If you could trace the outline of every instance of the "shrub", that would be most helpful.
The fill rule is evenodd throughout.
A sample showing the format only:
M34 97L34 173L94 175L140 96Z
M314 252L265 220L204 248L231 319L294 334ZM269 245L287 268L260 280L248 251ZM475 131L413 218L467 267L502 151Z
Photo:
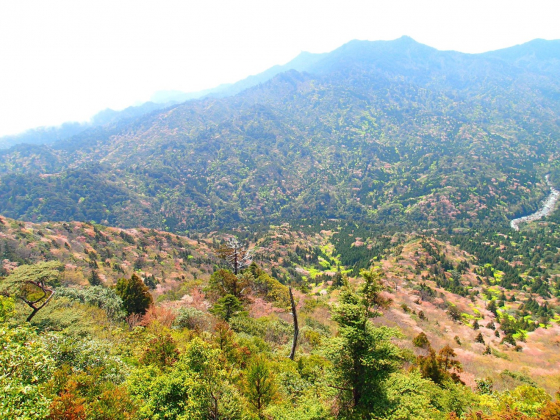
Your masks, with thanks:
M57 295L68 298L68 299L98 307L104 310L109 318L115 320L122 320L126 316L124 309L122 299L116 294L115 290L99 286L91 286L93 287L81 288L70 288L62 287L57 289Z
M425 333L421 331L413 340L414 347L415 346L421 348L425 348L430 347L430 343Z
M207 315L203 312L197 309L190 307L182 307L177 311L177 315L174 321L174 325L181 328L187 328L191 330L203 330L209 327L209 321Z

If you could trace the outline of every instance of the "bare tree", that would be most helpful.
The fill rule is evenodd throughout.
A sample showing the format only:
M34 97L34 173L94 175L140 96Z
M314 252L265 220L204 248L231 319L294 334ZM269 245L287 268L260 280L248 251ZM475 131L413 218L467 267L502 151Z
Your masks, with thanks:
M291 304L292 314L293 319L294 323L294 333L292 347L291 352L289 358L292 360L294 360L297 343L297 341L299 333L298 320L297 316L296 307L291 287L289 287L289 292Z
M248 267L252 261L252 251L240 243L236 237L231 237L226 239L226 243L219 248L218 252L218 256L226 262L232 269L236 276L242 269Z

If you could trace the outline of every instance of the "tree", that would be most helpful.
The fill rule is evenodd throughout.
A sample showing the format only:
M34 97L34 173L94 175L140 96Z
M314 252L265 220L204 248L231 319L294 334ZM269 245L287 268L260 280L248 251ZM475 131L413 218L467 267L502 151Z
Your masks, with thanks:
M225 244L220 247L218 251L218 256L226 262L231 268L236 276L239 274L242 269L248 267L252 261L252 251L240 243L237 238L233 237L227 238Z
M229 294L234 296L240 300L249 290L250 282L249 276L238 276L228 270L220 269L213 273L206 289L205 290L209 293L209 297L213 300L225 296Z
M475 341L475 342L483 344L485 344L484 337L483 339L482 333L480 333L476 336Z
M398 335L397 331L386 327L375 327L369 319L381 315L379 309L387 307L391 302L381 295L382 288L381 281L382 272L377 268L370 271L362 270L361 275L364 281L357 291L353 290L349 284L342 289L338 304L334 310L333 319L339 324L339 335L332 340L326 354L333 364L333 374L335 381L331 386L340 391L340 398L356 412L363 411L368 412L375 406L375 402L382 390L382 383L394 372L400 367L402 359L401 350L391 342L391 338Z
M264 356L257 356L250 364L247 369L246 380L246 394L249 401L257 411L259 418L263 418L263 410L272 400L276 391L274 380Z
M7 295L16 297L32 308L32 312L27 319L28 323L35 316L37 312L47 305L55 293L54 286L58 285L60 273L63 269L63 265L59 262L55 261L50 261L31 265L24 265L17 268L6 278L0 282L0 293Z
M89 282L91 286L98 286L102 285L102 282L97 270L92 270L88 279Z
M124 308L128 315L133 314L144 314L153 303L153 298L149 292L148 287L144 285L143 281L134 273L130 279L122 278L118 280L115 289L115 291L122 300Z
M451 305L447 311L450 318L454 321L459 321L461 320L463 315L455 305Z
M496 302L495 300L491 300L488 304L487 306L487 310L494 314L496 317L497 315L497 307Z
M240 312L243 311L243 306L239 300L234 295L228 294L218 300L211 310L212 314L213 313L227 322L231 319L231 317Z
M141 363L149 365L149 364L157 366L161 369L171 366L175 363L178 358L179 353L177 349L177 345L175 341L166 330L156 333L156 336L149 341L140 359Z
M154 420L173 419L195 419L205 420L228 419L244 419L248 417L243 415L243 404L237 391L230 382L231 377L220 355L220 350L215 348L198 337L194 337L187 345L179 359L168 369L161 372L154 366L147 366L132 372L128 382L130 392L142 404L140 408L141 418L146 418Z
M436 384L441 385L446 379L450 379L454 382L458 383L462 383L458 373L462 372L462 367L459 361L455 360L456 354L448 344L437 353L432 348L427 356L419 356L418 361L419 369L422 376L427 379L431 379Z

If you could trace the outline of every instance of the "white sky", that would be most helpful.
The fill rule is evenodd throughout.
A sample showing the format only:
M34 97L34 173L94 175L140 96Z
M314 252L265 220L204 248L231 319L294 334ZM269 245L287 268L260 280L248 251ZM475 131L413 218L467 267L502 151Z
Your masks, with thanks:
M301 51L320 52L330 51L353 39L386 40L406 35L433 47L475 53L507 47L537 38L560 39L560 2L540 0L525 1L509 0L386 0L380 1L278 0L210 0L154 1L132 0L76 0L62 1L40 0L0 0L0 135L15 133L37 126L59 124L65 121L83 121L104 108L120 109L147 100L158 90L196 91L239 80L278 64L285 64Z

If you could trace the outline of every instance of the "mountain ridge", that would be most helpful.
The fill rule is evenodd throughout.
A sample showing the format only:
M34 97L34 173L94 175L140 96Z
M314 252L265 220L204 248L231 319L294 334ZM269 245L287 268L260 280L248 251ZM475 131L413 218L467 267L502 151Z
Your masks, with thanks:
M304 217L353 218L404 225L412 223L448 223L458 226L475 222L504 224L513 215L534 209L543 193L544 170L551 172L552 182L558 182L555 173L556 140L544 139L540 132L557 133L560 103L553 94L543 95L544 90L554 93L560 86L541 65L527 70L496 58L435 50L406 37L395 41L353 41L314 62L307 72L288 70L231 97L201 99L159 110L130 122L118 122L52 145L3 151L0 160L0 196L5 204L0 209L10 217L61 218L66 210L49 204L55 197L77 211L77 207L104 205L107 214L122 214L111 222L100 213L92 220L124 224L120 201L95 196L78 186L85 175L103 191L118 187L138 222L174 230L201 228ZM70 197L56 186L63 179L66 186L75 185L79 195ZM447 208L442 215L453 215L448 222L431 214L441 201ZM16 193L14 181L25 187L26 194ZM93 164L101 168L90 174L82 169Z

